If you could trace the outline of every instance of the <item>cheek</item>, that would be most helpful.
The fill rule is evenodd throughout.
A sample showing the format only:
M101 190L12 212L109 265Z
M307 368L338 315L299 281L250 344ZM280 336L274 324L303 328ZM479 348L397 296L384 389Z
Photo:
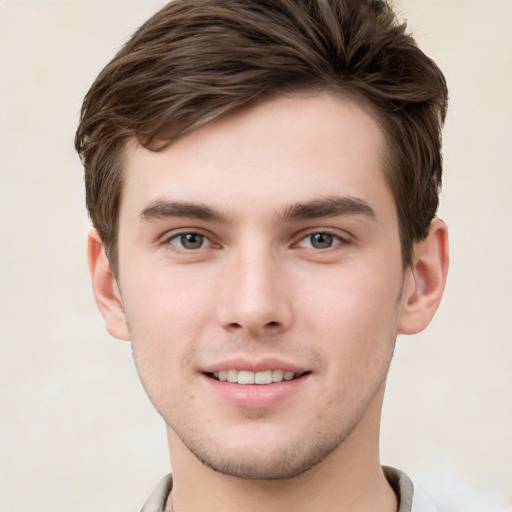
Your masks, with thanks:
M365 267L340 269L322 280L316 280L315 286L310 287L307 302L303 302L301 306L305 317L309 319L309 328L319 330L317 335L331 344L330 350L336 353L340 360L354 360L356 354L363 356L378 353L388 353L396 337L399 303L403 280L401 268L392 269L381 266L369 265Z
M140 380L148 396L155 407L161 414L168 415L170 407L176 405L174 398L192 400L191 391L191 384L195 376L193 363L199 346L205 318L208 308L204 303L203 294L198 292L196 287L188 286L185 280L166 278L151 278L146 274L144 279L135 279L123 290L125 307L130 333L134 360Z
M396 308L400 298L403 284L403 273L401 267L397 264L394 269L390 266L369 263L365 265L349 265L342 267L334 268L323 274L318 274L311 279L306 279L302 282L309 282L308 293L303 295L307 298L307 307L316 309L316 313L336 321L360 318L366 322L376 320L375 316L389 316L390 311Z
M198 346L205 326L212 314L212 308L215 303L215 292L200 279L182 274L167 272L159 272L154 275L145 272L124 285L122 291L126 316L128 321L135 360L140 373L148 366L150 373L159 369L163 372L169 371L171 367L177 367L185 360L189 359Z
M151 331L161 329L167 332L191 331L195 329L204 315L215 304L215 288L209 281L208 276L203 272L195 271L191 268L178 269L172 268L155 269L151 271L147 271L131 278L129 283L123 287L123 298L127 312L133 323L145 324Z

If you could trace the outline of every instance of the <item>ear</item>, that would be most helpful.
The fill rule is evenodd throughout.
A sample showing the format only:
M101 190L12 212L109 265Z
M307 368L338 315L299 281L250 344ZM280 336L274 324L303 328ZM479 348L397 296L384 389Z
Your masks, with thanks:
M449 260L448 247L448 234L446 224L439 219L435 219L430 226L428 236L423 240L415 244L412 265L406 270L406 280L404 284L404 292L402 309L399 321L398 330L399 334L415 334L425 329L432 319L441 301L446 281Z
M120 292L105 251L103 243L97 231L93 227L88 234L87 255L92 284L93 292L96 303L105 321L108 332L113 336L119 339L125 340L129 340L129 332L121 296Z

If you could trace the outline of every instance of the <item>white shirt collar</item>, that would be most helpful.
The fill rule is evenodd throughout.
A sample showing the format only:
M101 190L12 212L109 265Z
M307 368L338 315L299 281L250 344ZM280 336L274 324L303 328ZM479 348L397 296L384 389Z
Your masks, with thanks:
M384 472L391 486L398 495L400 502L398 512L439 512L438 508L429 496L419 487L414 485L410 479L405 473L390 467L383 467ZM166 503L169 495L172 489L172 476L169 474L161 480L143 507L141 512L164 512Z

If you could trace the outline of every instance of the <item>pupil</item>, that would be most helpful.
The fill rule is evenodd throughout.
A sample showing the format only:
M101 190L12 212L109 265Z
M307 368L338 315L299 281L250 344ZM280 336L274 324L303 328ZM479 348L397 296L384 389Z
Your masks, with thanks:
M325 233L318 233L311 236L311 242L314 248L326 248L331 247L333 240L333 236L329 234Z
M203 237L204 236L193 233L189 233L181 236L181 242L183 246L187 249L197 249L201 247L203 243Z

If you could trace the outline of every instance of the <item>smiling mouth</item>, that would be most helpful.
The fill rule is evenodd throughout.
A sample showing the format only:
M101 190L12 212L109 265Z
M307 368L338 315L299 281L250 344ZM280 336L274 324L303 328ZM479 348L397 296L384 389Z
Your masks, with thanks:
M311 372L297 373L281 370L269 370L254 372L254 371L230 369L211 373L207 373L208 377L218 381L246 385L265 385L298 379L303 376Z

